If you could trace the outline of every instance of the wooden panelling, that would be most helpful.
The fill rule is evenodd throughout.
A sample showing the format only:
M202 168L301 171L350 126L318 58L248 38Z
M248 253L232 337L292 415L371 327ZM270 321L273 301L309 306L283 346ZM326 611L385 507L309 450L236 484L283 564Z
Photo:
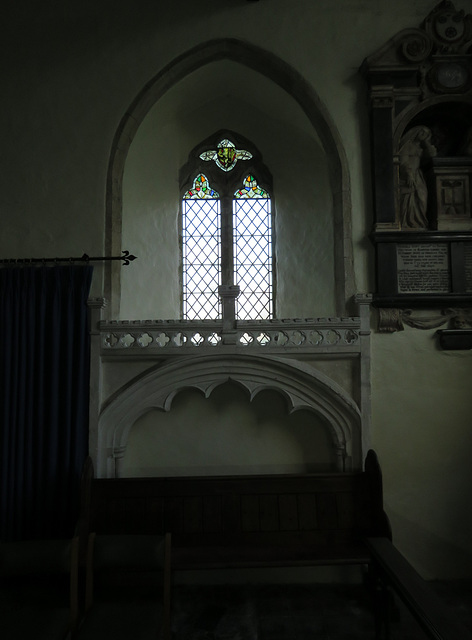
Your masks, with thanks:
M259 496L252 494L250 495L241 495L241 525L242 531L260 531L259 508Z
M187 532L199 532L203 531L203 501L201 496L188 496L184 498L184 530Z
M296 494L281 494L279 497L279 513L280 531L297 531L299 527L298 519L297 496Z
M221 532L223 528L222 525L222 497L219 495L208 495L203 497L203 519L205 532Z
M279 527L279 519L278 496L273 494L264 494L259 496L260 531L276 531Z
M208 478L158 478L107 480L95 480L92 507L95 524L99 529L129 532L148 528L153 531L194 532L235 532L305 531L351 529L355 526L368 529L372 519L372 507L368 483L359 482L358 474L328 474L319 476L264 476Z
M300 530L309 531L318 529L318 523L316 503L316 494L309 494L300 494L297 496L298 508L298 521Z
M318 527L321 529L334 529L338 528L338 519L337 510L336 493L319 492L316 497L317 509L317 515Z

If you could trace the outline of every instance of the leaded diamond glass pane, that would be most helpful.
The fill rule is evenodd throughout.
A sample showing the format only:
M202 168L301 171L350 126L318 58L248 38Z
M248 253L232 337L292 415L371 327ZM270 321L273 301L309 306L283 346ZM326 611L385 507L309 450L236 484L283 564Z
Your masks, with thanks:
M221 317L220 303L218 295L218 286L220 282L221 261L220 220L220 201L216 199L197 199L189 198L182 201L183 214L182 219L183 288L183 319L217 319Z
M241 292L236 301L236 318L241 319L268 319L272 318L273 285L272 280L272 241L271 200L266 197L248 198L239 196L237 191L233 206L234 258L234 282L240 286Z

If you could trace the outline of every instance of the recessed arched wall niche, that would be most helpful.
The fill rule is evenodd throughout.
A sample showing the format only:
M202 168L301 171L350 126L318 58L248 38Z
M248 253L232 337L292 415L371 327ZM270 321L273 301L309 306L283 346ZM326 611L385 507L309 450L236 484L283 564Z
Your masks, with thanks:
M302 362L277 356L225 355L188 356L150 369L116 392L100 415L97 469L99 476L115 477L125 473L132 475L149 473L148 464L140 461L144 445L168 447L166 431L177 423L171 419L164 424L152 418L152 411L172 412L174 404L180 432L188 434L194 429L193 440L210 443L210 433L199 430L194 408L198 405L200 417L221 411L220 440L226 448L231 446L232 436L239 425L238 420L230 421L231 405L243 420L250 416L256 434L248 424L241 434L254 441L257 437L257 423L271 425L272 455L282 442L292 451L279 450L279 457L258 458L259 471L273 469L308 471L316 466L340 469L360 468L362 463L361 416L359 409L349 394L331 379ZM254 470L256 459L243 463L243 446L233 461L227 455L227 450L220 453L201 451L196 467L219 466L219 472L232 466L246 466L246 471ZM272 411L264 407L264 398L276 398L274 406L283 406L284 420L275 419ZM181 460L178 465L164 455L159 463L164 472L178 472L177 467L187 467ZM212 402L203 409L194 395L197 391L204 400L216 393ZM321 448L308 456L299 452L308 445ZM169 456L178 445L178 438L170 444ZM310 424L314 434L302 434ZM126 459L130 438L131 442L130 456ZM216 420L209 429L218 427ZM287 433L281 434L282 423ZM149 436L155 425L156 433ZM182 419L188 423L182 426Z
M127 111L116 134L109 163L107 198L107 249L115 255L126 249L137 255L139 259L125 269L109 263L105 286L106 296L110 301L107 313L113 318L180 318L179 255L179 194L178 173L194 147L219 129L230 129L249 139L256 145L274 176L274 196L276 204L277 300L277 317L313 317L323 315L345 315L347 303L355 292L350 227L350 192L346 158L336 129L326 109L314 90L297 71L273 54L248 43L223 38L203 44L179 56L149 82Z
M138 418L130 430L125 453L119 467L119 475L123 477L188 475L202 476L221 475L304 473L334 471L336 467L336 457L331 434L325 420L312 410L300 410L290 412L289 404L280 392L269 389L262 390L251 400L247 389L233 382L226 382L214 389L208 397L196 389L188 388L180 391L174 398L169 411L153 409Z
M249 43L226 39L207 42L179 56L150 81L126 112L116 134L110 158L107 189L107 250L114 256L127 249L139 258L124 270L114 262L107 265L105 294L109 302L94 340L94 352L100 353L102 368L94 372L101 399L101 413L91 429L90 448L100 477L189 472L188 446L197 441L202 453L195 472L210 473L210 467L237 472L307 472L315 468L361 469L369 431L369 325L367 296L354 298L349 175L343 146L331 118L315 91L298 72L276 56ZM220 320L180 321L179 174L193 150L223 129L250 141L273 178L271 197L275 204L276 318L269 321ZM211 427L202 424L219 402L224 405L220 444L228 452L236 428L255 449L259 423L272 424L272 441L263 455L244 462L244 447L239 447L238 457L204 458L211 447ZM186 429L186 450L175 457L166 433L171 428L173 438ZM283 405L283 421L270 420L270 412L260 413L261 404ZM168 450L157 466L149 463L148 451L158 446ZM236 425L230 418L229 407L236 402L239 417ZM194 426L195 408L202 419Z

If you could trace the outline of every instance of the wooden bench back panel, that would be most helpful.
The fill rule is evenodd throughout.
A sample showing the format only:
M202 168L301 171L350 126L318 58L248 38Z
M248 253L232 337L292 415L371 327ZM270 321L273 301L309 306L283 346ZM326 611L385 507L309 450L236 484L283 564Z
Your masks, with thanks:
M91 516L90 529L100 533L157 533L172 532L174 546L227 545L232 544L254 546L271 543L275 545L296 544L343 544L361 535L377 535L378 515L372 495L372 483L365 473L344 473L297 476L232 476L199 478L191 477L162 478L98 479L92 481Z

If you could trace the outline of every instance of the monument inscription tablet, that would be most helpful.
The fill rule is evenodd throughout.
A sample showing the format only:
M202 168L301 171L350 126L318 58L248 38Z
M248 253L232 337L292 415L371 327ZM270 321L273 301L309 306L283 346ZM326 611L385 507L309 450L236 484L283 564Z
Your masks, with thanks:
M447 243L424 243L420 244L397 244L397 267L398 293L448 293L450 289L449 251Z

